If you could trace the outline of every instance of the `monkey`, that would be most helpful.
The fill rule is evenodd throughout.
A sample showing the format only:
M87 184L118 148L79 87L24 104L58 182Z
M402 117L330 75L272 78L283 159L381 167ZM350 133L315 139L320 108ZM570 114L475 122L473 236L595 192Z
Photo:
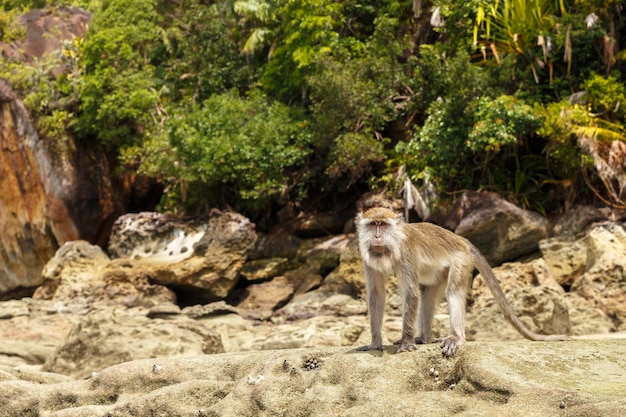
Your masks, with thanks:
M432 223L406 223L392 210L385 208L372 208L363 213L358 213L355 220L360 251L365 274L371 333L371 345L358 347L356 351L383 350L381 330L385 303L385 281L389 275L394 274L398 277L400 291L403 302L402 335L398 343L398 353L416 350L418 344L433 343L431 328L437 301L444 292L449 307L450 331L448 336L434 341L439 343L443 354L448 357L454 355L458 348L465 340L465 312L466 294L470 279L475 268L481 273L502 312L511 325L525 338L535 341L557 341L570 339L565 335L540 335L529 330L515 315L496 279L488 262L480 252L469 240Z

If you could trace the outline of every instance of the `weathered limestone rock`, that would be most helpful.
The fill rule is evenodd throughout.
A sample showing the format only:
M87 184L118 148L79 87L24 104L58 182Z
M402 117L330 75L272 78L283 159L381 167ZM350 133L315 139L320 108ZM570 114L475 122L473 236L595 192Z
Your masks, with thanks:
M203 326L201 322L187 319L174 320L150 319L140 312L116 308L107 308L92 311L83 317L72 329L62 345L47 360L43 368L46 371L64 374L84 378L105 367L135 359L169 356L184 356L219 353L224 351L220 336Z
M559 284L569 286L573 283L575 279L584 273L586 269L587 259L587 238L585 237L573 241L565 240L559 236L552 238L541 240L539 244L543 259L547 262L551 273Z
M70 380L50 374L18 372L13 369L0 367L0 409L7 415L54 415L58 417L132 416L147 417L156 415L245 417L279 415L333 416L380 415L399 417L410 415L442 415L471 414L485 417L514 416L536 417L554 415L591 416L621 416L626 406L625 358L626 340L589 340L558 343L516 342L466 343L453 358L443 358L436 344L419 346L417 352L394 354L396 347L386 347L384 352L361 353L347 348L324 348L281 350L136 360L99 370L87 380Z
M151 212L131 213L120 216L114 223L109 241L108 251L112 258L123 258L138 261L144 261L155 264L161 263L168 264L179 262L188 259L194 255L194 247L203 237L207 228L206 223L183 221L161 213Z
M515 259L538 249L538 242L548 236L549 221L538 213L524 210L494 195L485 193L465 193L458 203L455 211L460 220L454 232L467 238L475 244L491 264L497 265L503 262Z
M47 357L51 355L63 340L72 327L78 320L77 314L69 311L62 306L48 301L25 298L20 300L13 300L0 303L0 364L11 366L17 366L25 363L31 365L40 365L44 363Z
M590 230L587 238L588 246L586 270L584 274L576 279L572 285L571 291L592 302L594 306L602 310L615 323L617 330L626 330L626 273L626 233L622 225L607 223Z
M238 282L242 268L256 240L253 224L245 217L235 213L227 213L213 210L207 219L186 222L155 213L128 214L121 217L114 225L109 250L116 257L129 260L143 268L150 276L152 282L175 289L180 294L187 293L201 301L206 302L216 301L225 298Z
M84 241L72 241L64 244L45 267L42 273L44 280L43 284L33 294L34 299L50 300L66 306L73 311L84 308L99 305L122 305L130 307L139 306L150 307L166 303L172 303L176 301L176 295L166 287L151 282L152 273L141 265L137 266L123 260L111 260L100 247Z

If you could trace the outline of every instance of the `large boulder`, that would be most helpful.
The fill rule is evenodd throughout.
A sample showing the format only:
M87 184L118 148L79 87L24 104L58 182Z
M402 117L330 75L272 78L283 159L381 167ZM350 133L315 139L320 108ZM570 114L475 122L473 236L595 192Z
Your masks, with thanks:
M57 249L59 240L78 237L77 230L68 215L66 206L55 192L55 182L62 180L52 169L50 156L38 135L22 102L18 100L10 86L5 81L0 79L0 190L0 226L3 232L0 236L0 299L27 293L41 283L40 273L43 266ZM56 209L57 223L50 209Z
M453 212L460 220L454 229L455 233L465 237L474 243L492 265L498 265L505 261L513 260L521 256L537 250L539 241L548 237L549 225L548 220L538 213L522 209L492 193L465 193L457 203Z
M199 219L188 222L156 213L125 214L115 222L109 246L110 253L116 258L131 261L149 273L152 282L175 289L181 297L190 297L195 301L210 302L225 298L236 285L240 277L240 273L257 239L253 223L240 214L213 210L206 219Z
M165 303L172 303L176 301L176 295L169 289L153 282L150 271L124 260L111 260L100 247L84 241L72 241L64 244L42 270L43 282L32 297L39 300L51 300L71 311L97 306L118 305L130 307L149 307Z

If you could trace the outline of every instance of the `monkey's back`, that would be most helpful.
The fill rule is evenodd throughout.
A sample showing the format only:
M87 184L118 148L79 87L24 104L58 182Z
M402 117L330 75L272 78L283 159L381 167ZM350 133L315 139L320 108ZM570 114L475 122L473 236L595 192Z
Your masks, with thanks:
M432 223L424 222L418 223L405 223L403 226L405 234L409 243L408 247L423 247L428 257L439 258L445 254L451 255L457 252L469 253L471 244L468 240L460 236L449 230Z

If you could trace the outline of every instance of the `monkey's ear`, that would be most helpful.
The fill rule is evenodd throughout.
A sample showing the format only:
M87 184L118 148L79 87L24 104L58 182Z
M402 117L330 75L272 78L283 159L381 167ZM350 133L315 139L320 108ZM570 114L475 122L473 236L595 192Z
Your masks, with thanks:
M405 219L403 214L401 213L396 213L396 220L399 224L401 223L405 223Z

